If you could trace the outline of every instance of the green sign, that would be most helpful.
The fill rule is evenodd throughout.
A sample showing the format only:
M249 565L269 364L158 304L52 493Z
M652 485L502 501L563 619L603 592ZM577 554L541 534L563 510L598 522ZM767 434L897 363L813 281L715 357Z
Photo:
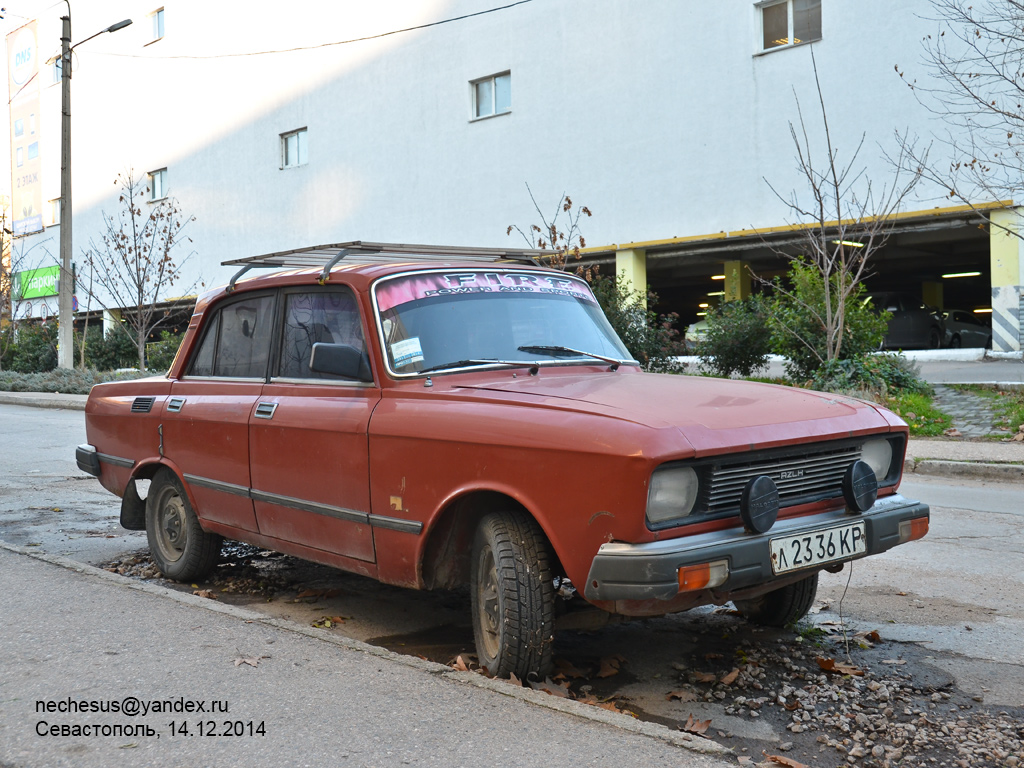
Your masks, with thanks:
M60 271L60 265L32 270L26 270L14 274L14 296L16 300L37 298L57 295Z

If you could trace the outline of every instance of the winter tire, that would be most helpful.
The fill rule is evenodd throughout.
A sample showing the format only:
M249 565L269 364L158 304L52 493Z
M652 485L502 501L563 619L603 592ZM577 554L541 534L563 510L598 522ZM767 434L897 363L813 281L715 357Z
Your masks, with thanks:
M162 467L154 476L146 500L146 525L147 537L152 558L157 567L165 577L178 581L192 581L201 579L208 575L217 564L222 540L219 535L206 532L202 529L181 483L171 470Z
M553 580L546 538L535 522L523 514L503 511L482 518L474 539L471 564L471 605L475 641L480 664L494 677L507 677L512 674L523 680L544 678L551 672L555 598Z
M756 599L734 601L735 606L748 621L760 625L781 628L795 623L807 614L815 599L818 583L818 574L816 573L799 581L768 593Z

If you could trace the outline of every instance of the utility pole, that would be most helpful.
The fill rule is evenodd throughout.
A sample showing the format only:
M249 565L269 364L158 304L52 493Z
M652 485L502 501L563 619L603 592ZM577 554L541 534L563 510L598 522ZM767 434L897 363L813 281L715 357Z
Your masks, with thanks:
M61 55L62 102L61 161L60 237L59 242L61 268L58 295L58 367L71 369L74 365L73 323L72 216L71 131L70 85L72 72L71 53L75 47L104 33L117 31L131 24L131 20L127 19L114 24L76 44L71 46L71 23L70 14L62 16Z

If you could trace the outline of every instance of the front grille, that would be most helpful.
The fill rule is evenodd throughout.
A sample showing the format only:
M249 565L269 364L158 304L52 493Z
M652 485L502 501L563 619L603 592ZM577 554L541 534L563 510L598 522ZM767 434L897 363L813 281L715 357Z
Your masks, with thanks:
M781 506L785 507L820 499L842 496L842 479L848 467L861 456L861 445L846 445L841 447L825 448L821 446L809 447L807 451L800 453L789 451L783 456L764 455L739 461L737 457L726 457L705 467L705 481L702 507L704 514L713 516L738 510L743 489L751 479L764 474L774 480L779 492Z

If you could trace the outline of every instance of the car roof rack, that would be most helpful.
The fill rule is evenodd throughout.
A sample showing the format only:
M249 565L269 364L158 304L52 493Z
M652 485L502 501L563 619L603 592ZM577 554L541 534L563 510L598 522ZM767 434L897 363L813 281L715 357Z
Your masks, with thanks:
M238 279L253 268L311 268L322 267L318 280L321 284L326 282L333 267L343 260L353 263L385 263L417 261L429 262L455 259L488 263L513 262L542 266L540 259L552 255L551 251L521 249L481 248L449 246L381 243L353 241L344 243L303 248L221 262L223 266L241 266L240 270L231 278L227 287L228 293L233 290Z

